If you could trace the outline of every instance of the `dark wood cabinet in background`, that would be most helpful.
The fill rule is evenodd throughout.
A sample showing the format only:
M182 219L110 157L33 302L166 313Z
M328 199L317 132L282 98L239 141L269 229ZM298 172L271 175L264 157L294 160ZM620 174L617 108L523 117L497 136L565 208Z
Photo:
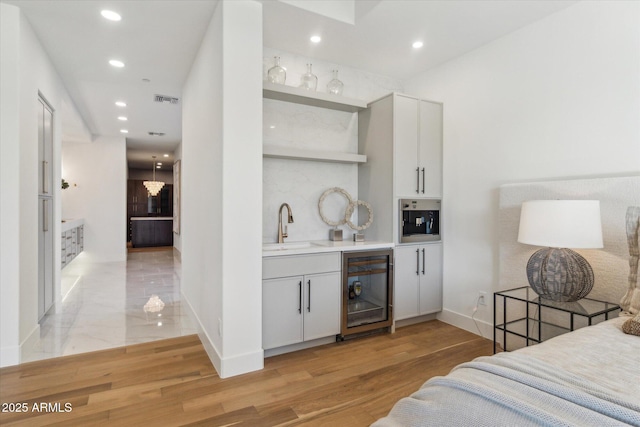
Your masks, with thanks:
M127 185L127 241L131 241L131 218L136 217L173 217L173 184L165 184L157 196L150 196L146 188L143 184L144 180L128 180Z
M173 221L170 219L157 219L135 219L131 221L132 237L132 247L173 246Z

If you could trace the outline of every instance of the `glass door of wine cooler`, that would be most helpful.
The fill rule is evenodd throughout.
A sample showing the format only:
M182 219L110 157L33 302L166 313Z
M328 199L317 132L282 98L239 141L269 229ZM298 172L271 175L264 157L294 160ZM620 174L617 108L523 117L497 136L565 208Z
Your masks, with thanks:
M343 301L341 335L337 338L342 338L346 335L391 327L393 317L391 307L393 283L393 249L361 252L343 252Z

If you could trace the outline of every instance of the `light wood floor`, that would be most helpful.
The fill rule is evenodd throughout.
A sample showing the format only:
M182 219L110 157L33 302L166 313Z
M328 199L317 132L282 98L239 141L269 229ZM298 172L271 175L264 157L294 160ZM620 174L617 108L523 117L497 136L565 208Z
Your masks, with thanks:
M455 365L492 352L492 342L438 321L432 321L398 329L395 334L381 334L313 348L266 359L264 370L226 379L219 379L196 335L41 361L0 369L0 400L3 404L0 425L53 426L87 426L91 425L146 426L196 425L207 426L367 426L380 417L385 416L396 401L418 389L429 377L447 374ZM60 413L33 412L33 404L60 402ZM27 413L4 413L8 403L27 403ZM71 412L64 412L65 404L70 404Z

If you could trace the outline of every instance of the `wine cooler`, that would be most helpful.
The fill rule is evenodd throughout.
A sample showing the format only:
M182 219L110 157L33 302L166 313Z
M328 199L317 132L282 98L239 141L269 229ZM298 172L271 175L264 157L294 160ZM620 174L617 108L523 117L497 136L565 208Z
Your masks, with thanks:
M342 309L342 315L341 334L336 338L343 339L347 335L355 334L385 328L390 328L392 324L393 249L356 252L343 252Z

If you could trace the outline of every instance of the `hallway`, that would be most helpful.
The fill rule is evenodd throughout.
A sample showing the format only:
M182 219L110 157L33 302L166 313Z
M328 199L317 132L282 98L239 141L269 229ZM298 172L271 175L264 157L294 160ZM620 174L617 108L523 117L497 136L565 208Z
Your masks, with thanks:
M60 312L47 314L40 323L40 341L31 349L24 349L22 363L140 343L193 334L197 332L182 304L180 291L181 263L174 257L172 248L157 251L130 252L127 257L127 262L91 263L82 254L61 271L63 301Z

